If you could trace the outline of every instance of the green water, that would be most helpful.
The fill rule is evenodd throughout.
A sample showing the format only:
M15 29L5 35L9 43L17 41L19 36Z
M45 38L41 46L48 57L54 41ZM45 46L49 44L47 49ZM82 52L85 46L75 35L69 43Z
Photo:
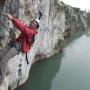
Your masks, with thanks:
M15 90L90 90L90 38L88 34L76 34L76 35L69 39L68 40L67 44L63 52L48 59L43 61L38 62L33 65L32 66L29 79L26 83L17 89Z

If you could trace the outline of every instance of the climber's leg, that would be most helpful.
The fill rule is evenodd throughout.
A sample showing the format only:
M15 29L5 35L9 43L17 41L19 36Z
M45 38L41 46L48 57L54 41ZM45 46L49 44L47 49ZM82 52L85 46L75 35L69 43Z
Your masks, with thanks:
M7 53L4 53L6 54L2 56L0 63L0 73L2 77L1 76L2 80L1 78L2 81L6 75L8 71L8 63L9 59L13 57L18 54L18 52L16 48L14 47L13 47L9 49Z

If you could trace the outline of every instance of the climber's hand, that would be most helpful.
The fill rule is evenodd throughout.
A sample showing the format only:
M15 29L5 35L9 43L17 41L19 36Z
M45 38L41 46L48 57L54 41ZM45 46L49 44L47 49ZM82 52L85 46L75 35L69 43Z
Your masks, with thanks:
M7 14L5 15L8 19L12 20L12 15L11 14Z

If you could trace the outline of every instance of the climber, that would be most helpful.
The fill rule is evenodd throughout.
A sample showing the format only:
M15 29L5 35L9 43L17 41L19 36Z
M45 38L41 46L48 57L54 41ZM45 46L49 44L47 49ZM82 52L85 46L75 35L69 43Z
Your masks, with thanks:
M23 52L22 53L26 54L26 59L27 59L27 54L26 53L29 51L30 47L30 45L31 45L33 41L33 37L37 34L37 30L39 27L40 16L39 19L35 19L32 21L31 22L30 26L27 26L24 24L19 20L15 17L10 14L6 14L5 17L12 21L13 25L21 32L19 36L19 37L14 40L12 39L8 45L3 49L1 54L0 55L1 56L0 59L0 70L1 68L0 72L1 76L0 77L0 82L6 75L8 70L7 69L7 64L8 60L18 54L19 51ZM29 64L29 61L27 60L27 64Z

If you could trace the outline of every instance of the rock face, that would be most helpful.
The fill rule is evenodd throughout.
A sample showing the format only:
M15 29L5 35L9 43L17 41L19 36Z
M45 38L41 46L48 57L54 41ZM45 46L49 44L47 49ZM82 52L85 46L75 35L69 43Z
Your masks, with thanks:
M24 83L28 78L30 70L32 63L37 62L35 61L41 60L45 58L47 58L59 52L60 51L62 51L63 47L64 40L67 36L74 35L72 34L76 31L83 30L87 30L87 13L83 11L79 11L81 10L78 8L74 8L61 2L58 0L0 0L0 11L1 13L16 12L18 18L24 22L24 23L29 25L30 21L33 17L34 18L38 17L38 12L41 11L42 13L41 21L40 23L40 27L38 31L38 33L35 38L35 42L33 46L29 52L28 53L29 65L27 65L27 63L25 59L25 55L21 53L10 59L8 63L9 70L9 74L7 75L3 81L0 86L0 90L8 90L8 89L12 90ZM0 35L4 38L0 38L0 43L3 47L4 46L6 45L9 38L9 35L5 29L0 25L1 30ZM9 30L14 29L16 33L16 29L12 26L10 21L9 21L5 18L0 16L5 25L9 27Z

